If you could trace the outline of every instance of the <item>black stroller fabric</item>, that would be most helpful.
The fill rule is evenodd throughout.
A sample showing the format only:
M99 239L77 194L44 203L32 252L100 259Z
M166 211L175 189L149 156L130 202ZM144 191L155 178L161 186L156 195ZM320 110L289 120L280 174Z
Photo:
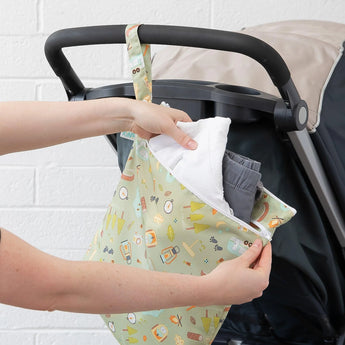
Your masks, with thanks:
M343 214L345 214L345 156L344 151L345 133L345 58L343 54L337 64L326 88L324 93L321 113L319 125L316 132L311 134L312 139L325 168L325 170L336 197L339 205Z
M264 185L296 208L298 212L290 222L277 231L273 243L273 262L269 286L262 297L249 303L232 307L218 338L239 339L246 344L335 344L344 324L345 302L345 263L338 243L303 170L288 141L284 141L276 132L271 123L263 122L250 125L232 124L230 149L244 155L250 153L252 158L262 163L261 169Z

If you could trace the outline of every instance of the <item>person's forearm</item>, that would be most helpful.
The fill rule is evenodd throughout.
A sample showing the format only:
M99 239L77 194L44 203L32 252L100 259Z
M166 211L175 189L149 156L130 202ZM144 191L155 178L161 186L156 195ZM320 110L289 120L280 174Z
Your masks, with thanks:
M209 274L202 276L197 276L149 271L124 265L99 262L67 261L47 254L33 247L8 231L3 230L1 235L0 252L0 303L26 308L41 310L59 310L89 313L109 314L183 306L195 306L244 303L262 295L262 291L267 287L271 263L271 248L268 244L261 253L262 241L256 241L246 252L236 259L223 262Z
M65 293L61 293L55 301L56 304L50 306L50 309L55 310L108 314L160 309L183 306L211 304L211 294L205 293L206 287L201 277L187 275L149 271L128 266L96 262L66 262L66 272L74 275L69 277L69 283L65 287Z
M133 107L133 100L121 98L93 100L81 102L0 102L0 154L4 154L8 153L40 148L78 139L122 131L127 129L131 120L131 114L129 110Z
M148 271L123 265L97 262L68 261L47 254L35 248L6 230L2 230L0 249L0 302L20 307L41 310L58 310L89 313L118 313L208 303L212 294L207 290L207 286L202 277Z

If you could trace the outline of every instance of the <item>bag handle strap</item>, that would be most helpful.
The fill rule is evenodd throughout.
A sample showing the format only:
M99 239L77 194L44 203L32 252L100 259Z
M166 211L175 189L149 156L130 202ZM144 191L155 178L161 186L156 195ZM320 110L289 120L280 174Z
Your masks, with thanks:
M141 24L132 24L126 26L125 35L130 68L133 81L134 92L137 100L152 102L152 84L151 61L151 47L147 44L141 44L138 34L138 29ZM131 132L121 132L121 137L131 140L136 141L140 140L139 136Z
M151 61L151 48L149 44L141 44L138 34L138 29L140 25L136 24L134 25L127 25L125 34L128 54L129 58L129 64L131 71L133 82L136 99L148 102L152 102L152 84Z

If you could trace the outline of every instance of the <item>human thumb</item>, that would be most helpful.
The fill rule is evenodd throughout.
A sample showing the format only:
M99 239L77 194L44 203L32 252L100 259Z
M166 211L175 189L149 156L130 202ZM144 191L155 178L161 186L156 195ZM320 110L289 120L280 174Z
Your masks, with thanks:
M251 264L255 262L261 253L262 249L262 242L260 239L256 239L250 248L239 257L239 258L247 267L251 266Z

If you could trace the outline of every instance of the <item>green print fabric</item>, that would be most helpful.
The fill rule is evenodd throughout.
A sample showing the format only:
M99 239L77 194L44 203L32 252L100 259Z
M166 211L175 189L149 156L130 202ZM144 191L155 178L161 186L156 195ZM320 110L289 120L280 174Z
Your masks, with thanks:
M296 212L265 189L254 205L251 224L247 224L232 216L228 217L195 195L171 174L152 153L147 142L135 136L132 149L118 185L101 227L95 236L86 254L86 260L108 262L158 271L197 275L207 274L223 261L233 259L245 252L259 236L265 245L271 238L277 226L286 223ZM174 345L211 344L228 312L231 305L199 307L191 305L185 307L124 314L101 315L107 326L120 344L157 344ZM151 83L149 59L149 47L145 45L141 46L137 34L138 26L128 26L126 31L127 45L137 98L151 101ZM138 294L140 294L140 284L138 280Z

